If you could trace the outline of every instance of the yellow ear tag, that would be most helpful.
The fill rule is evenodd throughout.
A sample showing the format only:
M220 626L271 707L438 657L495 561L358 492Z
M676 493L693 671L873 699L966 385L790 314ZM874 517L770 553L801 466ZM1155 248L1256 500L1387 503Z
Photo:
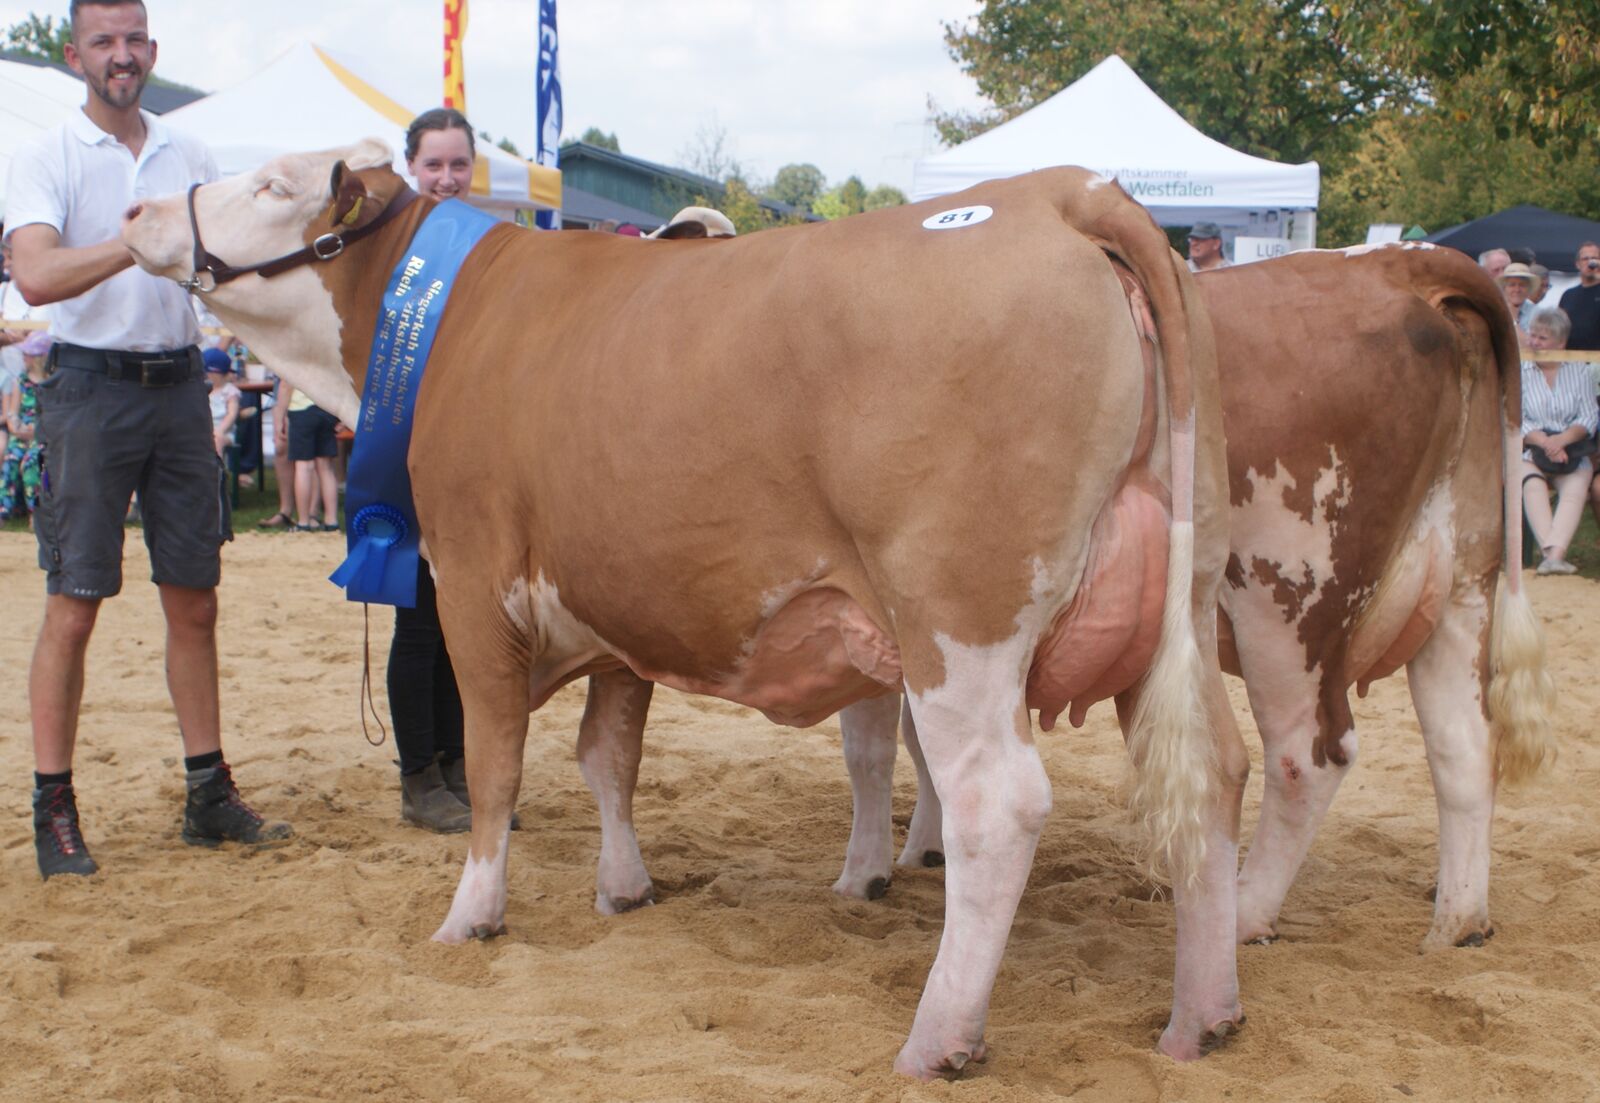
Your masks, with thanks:
M341 220L342 225L353 226L358 219L365 196L361 196L356 198L350 210Z

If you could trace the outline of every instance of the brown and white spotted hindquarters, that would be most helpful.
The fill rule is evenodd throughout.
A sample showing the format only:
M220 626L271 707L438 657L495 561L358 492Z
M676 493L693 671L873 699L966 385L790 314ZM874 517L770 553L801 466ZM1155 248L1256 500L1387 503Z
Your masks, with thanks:
M1399 248L1309 253L1206 276L1198 281L1212 308L1221 356L1234 526L1223 604L1224 665L1244 674L1269 764L1260 825L1240 879L1240 937L1274 938L1276 911L1357 748L1347 693L1406 666L1428 745L1442 816L1441 887L1429 944L1475 937L1487 929L1487 838L1497 756L1504 765L1543 757L1540 717L1546 709L1533 622L1517 576L1520 509L1503 506L1501 492L1520 420L1519 374L1509 317L1495 288L1471 262L1447 250ZM1498 757L1488 724L1491 713L1500 732ZM1495 580L1504 573L1497 618Z

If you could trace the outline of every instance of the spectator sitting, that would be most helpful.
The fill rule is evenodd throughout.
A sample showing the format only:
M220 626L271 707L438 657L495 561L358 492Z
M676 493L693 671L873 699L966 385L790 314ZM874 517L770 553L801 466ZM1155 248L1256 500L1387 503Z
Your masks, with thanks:
M1550 288L1551 282L1549 276L1549 269L1541 264L1536 263L1528 265L1537 278L1538 282L1536 287L1529 300L1534 307L1539 306Z
M1528 323L1535 309L1531 297L1541 281L1528 265L1513 261L1506 266L1498 281L1517 326L1521 343L1527 345Z
M1577 569L1565 559L1566 553L1580 521L1585 497L1592 479L1596 432L1600 425L1593 381L1586 365L1573 362L1524 362L1522 366L1523 438L1522 488L1526 518L1543 551L1543 559L1536 570L1540 574L1572 574ZM1563 349L1570 331L1570 320L1558 309L1542 309L1530 321L1529 344L1536 350ZM1548 493L1554 487L1559 501L1552 517Z
M1497 281L1511 261L1508 251L1502 248L1495 248L1486 251L1478 256L1479 264L1491 278Z
M234 427L239 417L241 393L231 380L232 366L228 354L220 348L209 348L204 351L203 358L209 390L209 401L213 430L214 446L220 458L227 447L234 443Z
M38 408L38 388L49 376L49 351L53 343L47 332L35 331L19 345L26 367L25 374L4 399L4 421L9 437L0 466L0 522L26 515L31 519L38 505L43 465L43 445L37 434Z

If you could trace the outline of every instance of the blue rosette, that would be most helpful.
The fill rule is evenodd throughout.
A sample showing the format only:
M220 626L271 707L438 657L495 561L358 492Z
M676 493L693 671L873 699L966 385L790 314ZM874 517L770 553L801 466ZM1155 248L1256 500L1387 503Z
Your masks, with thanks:
M330 576L330 581L346 590L353 600L364 600L359 595L388 595L391 599L399 596L387 581L392 549L402 546L415 547L405 515L399 509L384 503L372 503L359 510L349 521L349 552L346 559Z

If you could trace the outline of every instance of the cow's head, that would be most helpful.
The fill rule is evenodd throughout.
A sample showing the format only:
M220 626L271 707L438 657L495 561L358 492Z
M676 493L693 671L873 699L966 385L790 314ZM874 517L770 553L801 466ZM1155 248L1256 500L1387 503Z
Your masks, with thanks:
M204 250L232 268L246 268L293 253L330 232L347 232L372 223L406 186L392 168L393 153L385 143L370 138L347 148L278 157L257 170L200 187L194 194L194 218ZM276 372L332 411L354 413L355 394L341 359L341 318L334 299L339 276L329 265L313 262L273 276L245 275L202 292L204 302L228 328L240 335ZM123 216L123 239L138 264L148 272L183 282L195 275L195 242L186 194L137 201Z
M349 230L376 218L388 200L405 186L392 169L392 152L383 142L372 138L348 148L278 157L257 170L201 187L194 195L194 219L205 249L231 266L243 268L293 252L331 230ZM123 238L139 265L152 273L181 281L193 277L195 243L185 194L135 202L124 215ZM208 293L208 303L226 307L241 294L226 284ZM245 296L259 295L263 288L246 284Z

